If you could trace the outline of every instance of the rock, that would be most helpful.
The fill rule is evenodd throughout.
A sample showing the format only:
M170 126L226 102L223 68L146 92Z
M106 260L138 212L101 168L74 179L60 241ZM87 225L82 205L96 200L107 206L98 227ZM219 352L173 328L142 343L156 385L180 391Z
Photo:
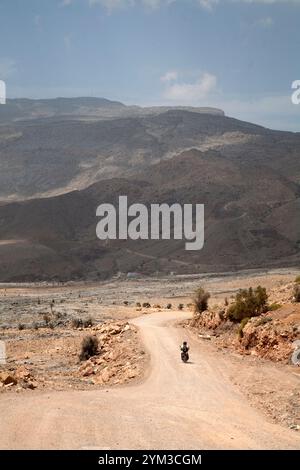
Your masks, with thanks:
M17 384L11 383L7 383L9 384L5 384L4 387L7 388L11 387Z
M126 378L131 379L135 378L137 375L137 371L132 369L130 369L126 371Z
M88 366L83 372L83 377L87 377L94 374L94 370L92 366Z
M0 382L4 385L16 385L17 383L17 379L9 373L5 372L1 372L0 375Z
M209 335L199 334L199 338L209 340L211 340L211 335Z
M29 381L26 385L28 386L26 387L32 390L36 388L37 388L38 385L36 381L33 380Z
M119 358L120 354L120 351L116 350L114 352L114 350L112 351L108 354L107 359L111 361L115 361Z
M23 366L23 367L18 368L16 371L16 377L21 380L27 380L31 377L31 373L30 372L27 368Z
M111 373L108 368L105 368L102 372L100 376L103 383L107 383L110 379L112 374Z

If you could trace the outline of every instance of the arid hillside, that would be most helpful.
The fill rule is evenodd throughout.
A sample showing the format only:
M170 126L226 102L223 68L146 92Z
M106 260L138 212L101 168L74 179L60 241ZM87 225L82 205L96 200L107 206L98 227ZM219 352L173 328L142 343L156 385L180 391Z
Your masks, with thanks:
M95 279L105 279L119 272L138 272L142 274L177 272L184 273L223 271L262 267L293 266L299 263L300 230L299 213L300 195L299 176L300 135L286 132L278 132L227 117L219 110L146 108L134 111L121 104L103 100L96 103L83 100L74 102L64 101L22 103L25 119L8 121L0 127L0 252L1 259L0 281ZM118 241L101 243L96 236L96 209L100 203L112 203L117 206L119 194L128 196L129 203L142 202L149 207L153 203L205 204L205 244L203 250L187 252L184 248L184 241ZM118 116L87 120L83 119L83 109L89 105L89 110L117 109ZM32 116L35 107L45 109L38 120ZM120 109L129 111L126 116L120 116ZM53 116L44 116L51 108ZM65 111L69 117L61 116Z

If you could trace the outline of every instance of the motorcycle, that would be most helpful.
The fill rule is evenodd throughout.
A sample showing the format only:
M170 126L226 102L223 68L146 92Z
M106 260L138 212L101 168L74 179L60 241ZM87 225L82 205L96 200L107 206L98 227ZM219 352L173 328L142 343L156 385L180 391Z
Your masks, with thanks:
M188 362L189 358L189 355L187 349L186 351L182 351L181 354L181 359L184 363Z

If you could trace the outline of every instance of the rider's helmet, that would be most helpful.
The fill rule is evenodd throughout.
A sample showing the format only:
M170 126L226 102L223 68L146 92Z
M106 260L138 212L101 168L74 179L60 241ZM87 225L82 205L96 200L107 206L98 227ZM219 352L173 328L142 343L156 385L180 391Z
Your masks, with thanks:
M186 346L187 344L187 342L185 341L183 341L183 345Z

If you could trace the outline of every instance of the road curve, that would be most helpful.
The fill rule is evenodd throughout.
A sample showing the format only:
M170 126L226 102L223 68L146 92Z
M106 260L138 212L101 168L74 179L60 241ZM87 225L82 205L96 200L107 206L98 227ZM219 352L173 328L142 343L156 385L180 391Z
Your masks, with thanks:
M151 353L150 371L146 380L137 385L94 391L35 392L23 394L8 394L0 396L0 449L208 449L300 449L300 437L294 432L268 421L261 413L252 408L226 376L226 372L211 355L206 356L200 344L191 338L191 364L180 363L179 345L182 340L182 330L173 326L171 322L186 315L172 312L146 315L133 321L140 329L145 346Z

